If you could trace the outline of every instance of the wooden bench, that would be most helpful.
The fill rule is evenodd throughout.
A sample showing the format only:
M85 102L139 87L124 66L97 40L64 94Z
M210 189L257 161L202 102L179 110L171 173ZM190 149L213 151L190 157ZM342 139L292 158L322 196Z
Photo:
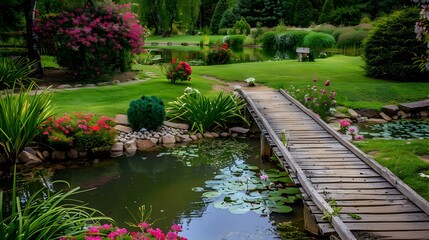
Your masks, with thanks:
M307 48L300 47L296 48L296 51L298 55L298 62L302 62L302 55L305 54L309 54L310 52L310 48Z

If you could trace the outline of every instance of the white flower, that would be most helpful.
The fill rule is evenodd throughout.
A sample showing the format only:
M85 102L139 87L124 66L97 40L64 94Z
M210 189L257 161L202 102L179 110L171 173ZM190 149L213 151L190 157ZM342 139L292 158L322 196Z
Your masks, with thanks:
M200 91L198 89L190 87L186 87L188 88L185 88L184 93L187 94L193 94L197 93L195 94L200 94Z
M255 82L255 78L251 77L249 79L248 77L245 81L245 82L250 83L254 83Z
M242 88L241 87L240 85L235 85L234 88L234 90L238 90Z

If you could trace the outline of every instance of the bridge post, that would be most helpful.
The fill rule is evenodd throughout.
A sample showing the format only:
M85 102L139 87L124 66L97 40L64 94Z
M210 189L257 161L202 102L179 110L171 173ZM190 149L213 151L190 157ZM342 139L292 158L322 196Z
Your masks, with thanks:
M267 139L266 138L264 133L261 133L260 138L260 153L261 159L266 160L268 160L271 156L271 147Z

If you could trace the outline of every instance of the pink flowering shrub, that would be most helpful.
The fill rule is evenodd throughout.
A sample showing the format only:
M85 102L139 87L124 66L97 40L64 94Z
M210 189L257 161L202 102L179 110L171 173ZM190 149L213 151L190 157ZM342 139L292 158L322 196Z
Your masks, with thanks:
M71 114L65 114L61 117L56 117L48 118L39 129L40 129L39 140L44 143L57 150L67 150L72 148L76 148L80 151L90 151L94 152L108 150L113 145L116 134L116 130L114 129L115 123L111 118L92 114L83 114L79 112Z
M76 77L95 79L104 74L127 70L131 62L131 54L143 52L144 41L147 36L146 29L141 26L135 14L130 11L131 4L118 5L108 1L104 1L100 3L89 4L84 7L62 12L57 15L48 15L40 16L33 29L38 35L41 41L51 45L54 43L57 51L56 58L59 65L66 68L75 74Z
M342 119L340 120L339 121L340 127L339 132L343 134L345 134L349 131L349 127L350 123L348 120ZM353 128L354 129L350 132L355 132L355 129Z
M181 237L179 236L179 232L181 232L183 228L179 225L175 224L171 227L171 230L165 233L159 228L154 229L147 222L143 222L138 224L139 231L129 231L124 228L115 227L110 224L106 224L98 226L92 226L82 235L74 237L64 237L60 240L120 240L118 239L125 240L187 240L187 238Z
M233 54L232 50L230 49L228 44L227 43L223 43L219 42L221 43L216 43L208 52L206 57L206 61L207 65L212 65L229 64L232 62Z
M313 84L306 87L307 88L301 89L297 88L293 85L289 88L288 93L297 100L301 102L305 106L321 117L323 120L327 120L327 118L330 114L330 110L336 103L335 99L336 95L336 91L330 90L331 85L331 81L327 80L322 84L318 84L318 81L315 79L312 80Z
M185 81L190 81L192 72L191 66L187 63L182 61L178 62L177 59L173 59L169 64L163 64L161 68L167 79L174 83L178 80Z

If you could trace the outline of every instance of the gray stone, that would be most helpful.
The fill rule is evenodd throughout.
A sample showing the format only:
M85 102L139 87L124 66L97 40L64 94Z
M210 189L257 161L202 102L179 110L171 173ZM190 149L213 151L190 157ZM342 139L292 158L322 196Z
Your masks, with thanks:
M79 157L78 152L76 149L72 149L66 152L67 158L72 159L77 159Z
M110 82L110 84L115 85L120 84L120 81L118 80L114 80Z
M348 109L348 112L351 118L354 119L356 119L361 116L356 112L356 111L352 109Z
M416 113L429 108L429 99L427 99L423 100L409 103L405 103L399 104L399 109L407 113L409 112L412 113Z
M121 132L130 133L132 132L132 129L129 127L121 125L116 125L114 128L119 131Z
M137 140L136 145L137 143L137 147L139 151L143 151L148 148L152 148L152 147L156 146L156 143L153 142L149 140Z
M158 134L154 134L153 137L156 138L160 138L160 135Z
M52 160L65 160L66 158L66 152L62 151L53 151L52 154Z
M96 85L94 84L86 84L85 87L96 87Z
M68 84L63 84L56 87L58 89L63 89L72 88L72 85Z
M156 138L151 137L151 138L148 139L155 144L157 144L159 140Z
M168 134L162 137L162 144L166 145L167 143L167 145L170 144L174 144L176 142L175 138L176 137L170 134Z
M367 121L367 123L382 124L387 123L387 121L383 119L377 118L369 118Z
M335 118L348 118L349 116L345 114L340 112L336 112L334 115Z
M357 120L357 122L362 123L367 121L368 119L368 117L359 117Z
M232 132L231 137L235 138L238 137L238 133L233 133Z
M373 109L356 109L355 111L362 116L370 118L378 118L379 116L379 114L377 110Z
M405 111L400 110L399 112L398 110L398 114L400 118L407 118L408 117L407 113L403 112Z
M38 150L35 150L36 155L35 153L35 155L39 157L40 159L44 160L45 158L42 153Z
M120 125L129 126L128 118L127 115L123 114L117 114L114 119L115 122Z
M399 117L398 115L394 115L393 117L392 115L392 119L396 120L400 118Z
M383 112L389 116L391 117L395 115L396 115L399 110L399 107L395 105L387 105L382 107L382 112Z
M420 113L420 117L427 118L429 116L429 112L427 111L421 111Z
M25 147L24 150L25 151L34 155L36 155L37 154L33 148L29 147Z
M192 139L191 139L189 135L185 134L184 135L180 135L176 136L180 139L181 142L190 142L194 140Z
M190 135L190 138L195 141L199 139L198 138L196 135Z
M166 126L173 128L179 129L188 130L189 126L187 124L175 123L167 121L165 121L162 123Z
M127 141L124 145L125 150L126 154L131 155L131 156L135 154L137 150L137 148L136 141Z
M384 112L380 112L380 114L381 118L387 121L392 121L392 118L385 113Z
M122 142L118 142L116 143L112 146L112 147L110 151L113 152L123 152L124 148L124 144Z
M76 88L80 88L84 86L81 84L75 84L74 87Z
M219 134L215 132L211 132L211 134L212 134L214 138L219 138L220 135Z
M179 136L174 135L176 136L175 137L176 143L181 143L182 141Z
M210 132L206 132L202 135L206 138L214 138L213 134Z
M230 133L226 132L223 132L219 135L222 137L226 137L230 136Z
M124 154L124 152L123 151L119 152L120 151L116 151L114 152L110 152L110 157L116 158L117 157L123 156Z
M200 133L196 133L196 135L198 139L202 139L203 137L204 136Z
M248 129L241 127L233 127L229 129L230 134L231 133L234 132L238 133L245 134L248 132L249 132L250 129Z
M42 152L43 157L46 159L50 157L50 152L46 150Z
M37 156L25 151L22 152L27 155L28 159L29 160L25 162L25 165L35 165L42 164L43 161Z
M101 82L99 83L95 84L98 86L105 86L109 84L108 82Z

